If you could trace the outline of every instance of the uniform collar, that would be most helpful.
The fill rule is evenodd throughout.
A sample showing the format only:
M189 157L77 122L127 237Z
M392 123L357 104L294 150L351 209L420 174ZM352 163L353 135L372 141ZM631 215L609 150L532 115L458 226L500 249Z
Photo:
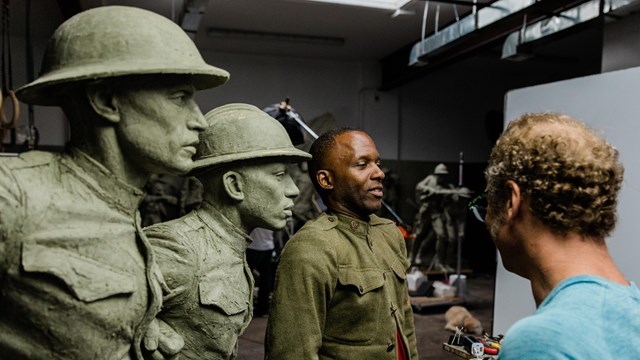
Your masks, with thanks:
M226 244L236 252L243 255L252 240L249 235L244 232L230 221L212 205L208 201L204 200L197 212L198 216L205 225L206 226L219 236L220 240Z
M394 223L390 220L381 218L373 214L369 215L369 219L365 220L347 215L328 210L326 214L329 224L340 227L356 234L367 235L370 227L380 225Z
M133 218L137 212L139 206L145 195L142 190L123 181L101 164L82 151L70 145L67 149L67 155L62 157L62 163L78 176L83 183L93 190L101 200L125 214L129 215Z
M364 220L350 216L334 212L329 214L330 217L334 217L338 219L337 227L351 232L358 235L365 236L368 234L370 225L369 221Z

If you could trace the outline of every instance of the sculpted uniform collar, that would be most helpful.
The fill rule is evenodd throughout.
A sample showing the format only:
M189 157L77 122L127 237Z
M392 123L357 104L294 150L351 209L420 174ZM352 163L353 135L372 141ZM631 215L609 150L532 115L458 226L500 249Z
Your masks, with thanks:
M204 200L197 212L198 216L205 225L214 232L220 235L220 240L236 252L242 257L252 240L249 235L245 233L239 228L232 223L221 213L214 208L210 203ZM215 224L218 226L211 226Z
M129 215L133 218L137 212L140 204L143 199L145 194L142 190L124 182L118 178L114 174L88 155L75 147L70 146L66 149L69 157L62 157L62 163L72 171L83 182L96 193L99 198L111 206L117 209L124 214Z

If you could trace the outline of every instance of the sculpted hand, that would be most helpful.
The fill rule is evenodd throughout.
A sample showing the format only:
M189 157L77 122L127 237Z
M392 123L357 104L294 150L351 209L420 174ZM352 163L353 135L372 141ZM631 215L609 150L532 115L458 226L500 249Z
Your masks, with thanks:
M184 345L184 341L181 335L175 332L170 326L160 319L154 319L150 325L143 339L144 348L146 351L146 358L154 360L173 360L178 359L178 354Z

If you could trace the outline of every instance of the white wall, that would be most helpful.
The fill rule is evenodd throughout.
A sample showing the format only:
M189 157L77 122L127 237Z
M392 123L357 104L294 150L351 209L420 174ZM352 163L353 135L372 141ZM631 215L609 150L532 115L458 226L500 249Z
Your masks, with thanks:
M637 239L640 232L640 223L637 218L640 211L640 143L637 138L640 133L640 124L637 120L640 115L640 103L637 98L640 91L640 67L516 90L508 93L506 108L506 119L513 119L525 112L536 112L547 111L562 112L584 121L594 128L602 131L608 141L612 143L619 151L625 170L623 186L618 201L618 222L614 232L607 242L611 255L623 273L636 284L640 284L640 264L637 259L640 252L640 243ZM515 321L534 312L535 308L531 293L529 281L508 272L500 263L497 270L493 330L494 334L504 333Z

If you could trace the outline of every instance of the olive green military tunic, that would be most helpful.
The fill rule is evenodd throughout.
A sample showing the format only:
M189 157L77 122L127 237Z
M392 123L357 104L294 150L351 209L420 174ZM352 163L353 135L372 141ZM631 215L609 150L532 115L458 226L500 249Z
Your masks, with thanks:
M406 278L406 271L409 266L404 239L392 221L371 215L368 222L335 213L324 213L318 219L310 221L289 240L283 251L277 272L275 288L268 325L266 344L266 357L273 360L326 359L398 359L396 339L398 331L410 359L418 359L412 309L409 300Z

